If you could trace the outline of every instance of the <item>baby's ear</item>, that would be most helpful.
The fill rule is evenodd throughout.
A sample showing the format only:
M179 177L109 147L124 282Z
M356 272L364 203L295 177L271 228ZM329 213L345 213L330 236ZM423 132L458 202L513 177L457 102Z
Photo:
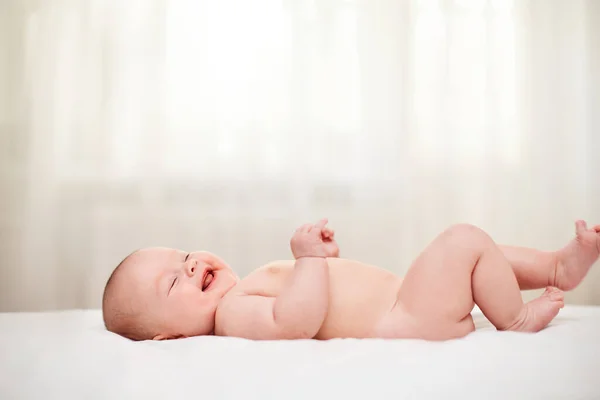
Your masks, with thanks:
M183 335L173 335L159 334L154 337L153 336L153 340L166 340L182 338L185 336Z

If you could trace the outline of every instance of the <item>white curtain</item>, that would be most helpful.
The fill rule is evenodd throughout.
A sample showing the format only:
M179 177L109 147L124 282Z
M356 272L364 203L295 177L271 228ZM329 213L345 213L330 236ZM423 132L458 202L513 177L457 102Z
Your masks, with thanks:
M328 215L338 235L342 255L402 273L433 237L452 222L470 222L483 227L500 243L557 249L573 237L573 221L581 217L600 224L600 3L593 0L556 1L540 0L219 0L3 0L0 9L0 311L98 307L104 283L117 262L136 248L155 245L212 250L227 260L241 276L272 259L289 259L288 240L296 225ZM567 297L571 303L600 304L600 268L595 267L584 284Z

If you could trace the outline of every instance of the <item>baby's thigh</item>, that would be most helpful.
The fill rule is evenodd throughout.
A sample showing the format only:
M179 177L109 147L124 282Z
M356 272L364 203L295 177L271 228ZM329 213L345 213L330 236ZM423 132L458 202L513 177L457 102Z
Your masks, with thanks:
M436 320L412 315L407 312L400 302L382 320L378 326L376 332L376 337L387 338L416 338L428 340L446 340L464 337L475 330L475 327L472 316L468 314L462 319L458 321L450 321L443 319Z
M398 302L408 314L425 323L431 322L442 323L455 323L463 320L471 311L474 305L471 284L471 275L481 253L476 232L477 228L467 225L457 225L440 234L418 257L408 271L398 292Z

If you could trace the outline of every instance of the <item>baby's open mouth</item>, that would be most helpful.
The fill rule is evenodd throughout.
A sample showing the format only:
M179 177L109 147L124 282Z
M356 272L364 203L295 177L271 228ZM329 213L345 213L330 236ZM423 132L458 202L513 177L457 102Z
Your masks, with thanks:
M214 278L214 275L212 271L207 269L204 276L202 284L202 289L203 291L207 289L208 289Z

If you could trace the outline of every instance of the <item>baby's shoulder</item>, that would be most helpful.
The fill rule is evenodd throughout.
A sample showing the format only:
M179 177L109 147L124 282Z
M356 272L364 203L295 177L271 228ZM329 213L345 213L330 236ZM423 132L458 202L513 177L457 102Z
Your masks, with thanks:
M221 300L217 308L216 317L216 331L223 333L233 324L239 319L241 310L247 310L254 307L259 303L265 303L274 300L282 291L289 275L293 270L294 261L278 260L266 264L254 270L249 274L238 282Z
M288 275L293 271L294 262L287 260L276 260L255 269L242 279L238 283L225 297L230 297L240 295L262 295L271 296L279 292Z
M245 279L263 275L275 275L291 271L294 266L294 260L275 260L257 268L250 273Z

